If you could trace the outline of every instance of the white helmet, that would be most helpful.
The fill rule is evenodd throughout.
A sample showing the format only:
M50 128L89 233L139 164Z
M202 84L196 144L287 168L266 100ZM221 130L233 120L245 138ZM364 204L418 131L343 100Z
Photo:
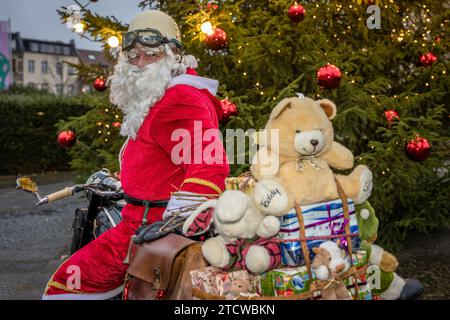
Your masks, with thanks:
M149 10L138 14L129 25L128 31L123 38L123 49L128 50L138 42L146 46L158 46L164 43L173 43L180 48L182 47L181 42L181 33L178 26L172 17L162 11L156 10Z

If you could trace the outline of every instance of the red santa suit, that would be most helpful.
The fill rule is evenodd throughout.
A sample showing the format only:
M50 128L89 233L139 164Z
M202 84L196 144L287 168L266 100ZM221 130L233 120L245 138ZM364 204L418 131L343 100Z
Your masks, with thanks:
M220 102L214 97L218 85L217 81L197 76L193 70L189 68L188 73L174 77L161 100L151 107L137 134L136 139L128 139L121 161L121 176L122 186L126 194L134 198L145 200L168 200L172 192L180 190L204 194L217 194L223 192L229 169L224 149L217 130L206 139L199 138L209 129L218 129L218 121L222 114ZM48 282L43 298L107 299L120 293L123 288L124 278L128 265L123 263L128 251L130 238L142 222L144 207L127 204L122 211L123 221L78 251L62 264ZM172 161L172 149L180 143L180 139L172 141L172 133L177 129L190 144L192 161L177 164ZM150 208L147 219L149 223L161 220L165 208ZM79 276L78 288L73 286L78 283L73 279L78 270ZM211 157L223 160L211 164ZM200 158L193 153L200 151L204 155Z

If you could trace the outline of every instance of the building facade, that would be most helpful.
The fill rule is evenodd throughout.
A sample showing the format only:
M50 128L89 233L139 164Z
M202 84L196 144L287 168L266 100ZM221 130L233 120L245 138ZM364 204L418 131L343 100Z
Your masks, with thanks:
M81 89L78 77L75 69L71 67L68 63L79 64L80 60L73 39L68 43L47 41L21 38L20 33L12 33L12 50L13 56L12 63L15 85L32 87L45 90L58 95L73 95L79 93Z

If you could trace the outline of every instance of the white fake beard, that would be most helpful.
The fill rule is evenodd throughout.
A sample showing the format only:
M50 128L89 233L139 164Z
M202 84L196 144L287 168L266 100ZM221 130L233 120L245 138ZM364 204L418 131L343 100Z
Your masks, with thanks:
M153 63L142 68L132 65L127 62L125 56L121 55L114 69L114 75L110 78L111 88L110 98L112 103L118 106L124 112L124 117L120 133L125 136L135 139L138 131L152 106L162 98L172 78L172 71L177 69L177 64L171 61L171 57L167 57L155 63Z

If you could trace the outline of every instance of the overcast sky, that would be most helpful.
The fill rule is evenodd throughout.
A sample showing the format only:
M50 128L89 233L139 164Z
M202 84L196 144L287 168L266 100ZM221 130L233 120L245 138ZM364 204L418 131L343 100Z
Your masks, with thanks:
M44 40L69 42L71 39L75 39L77 47L81 49L100 49L100 45L81 38L78 34L70 31L65 25L60 22L59 17L56 10L62 6L67 6L75 3L71 0L0 0L0 20L6 20L11 17L12 32L20 31L22 37ZM113 15L121 21L128 24L132 19L140 10L137 5L139 0L98 0L98 2L89 4L89 8L94 12L103 15ZM85 4L90 0L79 0L80 3Z

